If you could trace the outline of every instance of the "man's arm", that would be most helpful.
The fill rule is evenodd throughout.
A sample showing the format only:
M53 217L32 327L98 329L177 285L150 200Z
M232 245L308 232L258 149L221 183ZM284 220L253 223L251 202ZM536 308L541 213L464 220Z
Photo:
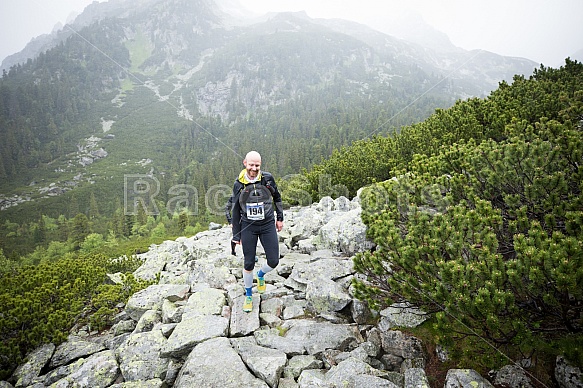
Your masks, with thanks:
M283 228L283 219L284 221L283 205L281 196L274 179L270 174L267 184L268 188L272 195L276 213L276 229L279 233Z
M231 195L228 200L225 207L225 215L228 223L231 224L232 224L232 218L231 213L232 215L233 201L233 196Z
M232 205L231 222L233 230L233 234L232 241L240 243L241 225L240 226L241 220L241 210L239 202L239 196L241 187L236 181L233 189L233 193L230 198Z

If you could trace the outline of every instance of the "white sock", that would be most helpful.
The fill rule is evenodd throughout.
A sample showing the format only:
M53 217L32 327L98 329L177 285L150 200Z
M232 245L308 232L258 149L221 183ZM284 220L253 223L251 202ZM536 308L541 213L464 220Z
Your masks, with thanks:
M253 286L253 272L248 272L244 270L243 271L243 276L244 284L245 288L252 288Z
M265 263L262 267L258 272L258 277L264 277L265 274L273 270L274 269L270 267Z

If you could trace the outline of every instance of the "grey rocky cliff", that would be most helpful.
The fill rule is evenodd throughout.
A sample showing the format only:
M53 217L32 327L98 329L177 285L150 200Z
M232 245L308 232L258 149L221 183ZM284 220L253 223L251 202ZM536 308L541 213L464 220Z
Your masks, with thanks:
M254 307L251 313L243 313L242 258L230 255L231 228L225 226L151 247L149 251L139 255L144 264L134 273L140 278L152 279L160 272L160 282L134 294L117 316L115 325L105 333L90 333L87 328L76 330L61 346L44 345L33 352L14 374L11 382L0 382L0 387L195 387L430 387L425 371L426 350L420 340L397 328L418 326L426 318L422 312L405 304L396 304L378 313L371 312L364 303L354 299L350 283L355 274L351 258L356 252L373 247L366 239L365 228L360 219L360 206L357 198L351 202L342 197L336 200L327 197L312 206L287 210L285 228L280 234L280 265L266 276L267 291L263 294L254 293ZM447 376L446 387L493 386L490 382L472 370L452 369ZM500 384L504 374L494 374L490 378ZM259 266L264 258L259 244ZM520 379L521 384L529 384L528 380Z

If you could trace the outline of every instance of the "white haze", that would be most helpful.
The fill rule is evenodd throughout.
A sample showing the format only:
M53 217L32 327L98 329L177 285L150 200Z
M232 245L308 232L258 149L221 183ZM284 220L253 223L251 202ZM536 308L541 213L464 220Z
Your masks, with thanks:
M311 18L340 18L356 21L395 35L406 29L409 35L419 29L419 20L446 34L454 45L467 50L482 49L502 55L527 58L550 67L560 67L568 56L581 61L581 54L574 56L583 49L583 24L580 19L583 14L583 0L381 0L239 0L241 4L257 14L272 12L305 10ZM9 55L19 51L34 37L51 32L57 23L64 23L73 15L80 13L93 0L1 0L0 5L0 61Z

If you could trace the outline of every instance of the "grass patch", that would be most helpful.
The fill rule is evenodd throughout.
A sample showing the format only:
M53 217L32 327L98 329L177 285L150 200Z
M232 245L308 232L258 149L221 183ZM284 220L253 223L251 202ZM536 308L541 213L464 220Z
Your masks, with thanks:
M132 79L130 78L124 78L121 84L121 90L124 94L134 89L134 83Z
M131 73L135 73L140 71L140 66L152 55L153 47L142 30L138 30L134 38L134 39L126 41L125 45L128 50L130 54L131 67L129 69Z

